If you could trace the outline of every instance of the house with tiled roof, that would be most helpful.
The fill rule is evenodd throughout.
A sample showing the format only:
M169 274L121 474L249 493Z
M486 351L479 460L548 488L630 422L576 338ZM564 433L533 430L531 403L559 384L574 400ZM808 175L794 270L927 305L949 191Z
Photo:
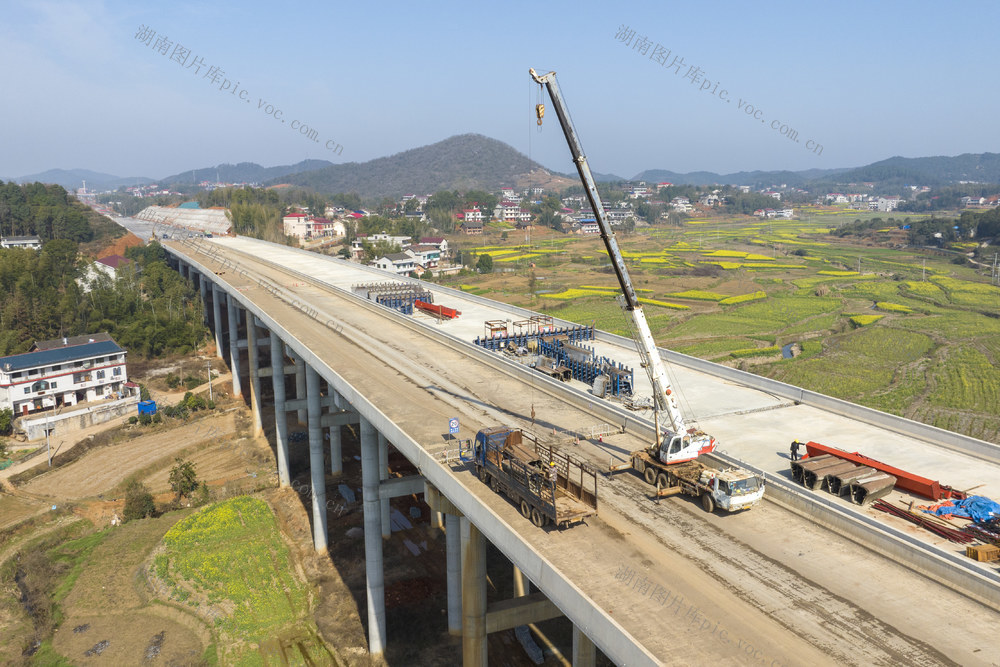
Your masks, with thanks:
M12 409L16 417L46 409L75 405L81 402L117 398L125 394L127 381L126 352L107 333L36 342L31 352L0 357L0 408Z

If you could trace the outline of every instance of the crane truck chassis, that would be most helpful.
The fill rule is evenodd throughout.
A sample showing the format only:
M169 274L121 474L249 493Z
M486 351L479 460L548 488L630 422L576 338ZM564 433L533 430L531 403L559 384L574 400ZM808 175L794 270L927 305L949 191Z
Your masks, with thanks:
M656 496L661 497L682 494L699 498L705 511L711 513L718 507L730 513L754 507L764 495L764 480L750 472L740 468L715 469L697 460L668 465L650 455L649 450L632 451L629 462L610 468L610 473L631 468L657 489Z
M515 428L499 426L478 431L473 446L476 471L481 481L489 485L494 492L508 497L518 506L522 515L540 528L550 522L559 527L566 527L597 513L597 481L598 471L596 467L541 443L532 435Z
M701 499L701 506L707 512L714 512L717 507L728 512L736 512L754 507L764 496L764 480L743 468L714 468L697 460L667 465L651 455L649 451L641 449L632 453L627 463L609 467L609 473L632 469L656 489L656 498L681 494Z

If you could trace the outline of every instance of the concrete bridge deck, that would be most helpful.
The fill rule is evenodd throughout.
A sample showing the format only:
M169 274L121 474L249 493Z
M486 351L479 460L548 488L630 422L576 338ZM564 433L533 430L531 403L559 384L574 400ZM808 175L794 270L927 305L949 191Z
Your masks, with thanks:
M188 245L168 244L172 252L202 271L278 332L311 351L321 374L353 402L376 405L395 446L416 464L552 601L618 663L702 664L711 661L742 664L942 663L989 664L992 636L983 615L996 620L996 613L910 571L906 565L878 557L773 504L736 516L706 515L683 498L653 504L636 478L626 475L602 482L600 517L567 531L539 531L465 469L440 466L434 456L447 446L442 438L449 417L460 417L465 435L498 422L530 428L533 408L536 432L580 430L604 418L585 401L570 404L542 379L524 381L445 340L419 334L408 319L290 275L256 258L287 265L314 278L340 287L373 279L371 274L325 258L244 239L212 239L219 256L210 259ZM737 416L748 407L774 407L783 401L752 388L726 386L726 394L701 421L710 430L732 429L725 441L750 440L773 453L791 438L782 434L774 445L767 434L748 439L747 417L779 421L805 405ZM578 451L598 462L643 446L644 437L629 432L603 444L582 442ZM480 302L459 305L451 292L440 301L463 311L464 322L498 318ZM261 277L295 297L296 306L261 287ZM970 618L969 624L944 627L940 618ZM801 411L785 427L800 428ZM555 445L574 448L571 443L554 435ZM915 609L913 599L935 601ZM693 390L719 395L719 387ZM720 405L735 408L719 416Z

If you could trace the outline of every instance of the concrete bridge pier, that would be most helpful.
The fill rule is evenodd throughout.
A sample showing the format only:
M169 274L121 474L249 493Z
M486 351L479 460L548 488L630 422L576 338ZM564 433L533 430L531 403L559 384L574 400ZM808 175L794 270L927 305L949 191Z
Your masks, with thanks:
M306 366L308 428L310 460L312 512L313 518L314 545L318 553L325 554L328 550L324 451L323 442L323 432L321 424L322 410L320 391L320 377L312 366Z
M262 407L261 386L259 371L260 363L259 359L258 334L256 319L251 312L246 312L246 322L248 349L248 356L250 387L250 400L252 415L253 433L255 437L263 435Z
M446 544L447 600L448 628L449 634L456 636L462 636L462 570L461 557L462 557L460 516L451 513L445 515Z
M378 434L379 475L380 483L388 479L388 442L385 436L381 433ZM381 533L383 538L388 539L391 535L390 510L389 497L381 497L380 502L381 524Z
M384 588L383 549L381 534L381 513L380 504L378 434L374 426L362 416L360 422L363 492L363 512L366 566L367 610L369 645L369 652L373 655L383 654L386 638L385 599Z
M207 286L204 274L198 273L198 280L197 280L201 298L203 305L203 324L208 324L209 320L209 314L207 296Z
M462 571L461 512L430 483L424 482L424 495L425 501L433 512L444 517L444 526L446 541L446 570L448 631L452 636L462 636Z
M212 313L213 311L212 323L214 327L214 332L218 358L223 360L222 326L220 312L220 301L222 292L219 290L217 285L213 281L212 286Z
M305 365L305 361L296 356L295 361L296 370L295 377L295 385L296 391L295 395L297 399L302 399L306 398L306 388ZM300 407L297 411L297 418L300 423L306 423L306 410Z
M330 474L337 477L343 473L341 425L331 425L328 430L331 465ZM330 393L333 404L338 410L344 407L345 402L339 394L331 388Z
M596 663L596 647L587 635L582 632L578 626L574 625L573 632L572 663L573 667L594 667Z
M272 331L270 336L271 369L274 400L275 436L279 483L282 488L290 485L287 417L285 404L286 398L284 364L284 346L280 338Z
M463 643L463 667L487 667L488 663L486 632L487 592L486 569L486 539L477 527L465 517L460 518L461 525L462 575L462 599L463 621L462 631Z
M231 295L227 295L228 327L228 338L233 390L233 396L237 398L242 397L242 392L240 376L240 361L238 328L239 311L240 307L232 297Z
M517 566L513 566L513 581L514 597L522 597L530 594L531 586L530 581Z

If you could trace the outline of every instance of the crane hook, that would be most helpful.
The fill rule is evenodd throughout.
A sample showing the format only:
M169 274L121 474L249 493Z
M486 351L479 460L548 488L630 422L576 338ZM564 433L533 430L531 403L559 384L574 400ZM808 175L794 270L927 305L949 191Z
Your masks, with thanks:
M543 119L545 111L545 105L541 103L536 104L537 125L541 126L543 122Z

